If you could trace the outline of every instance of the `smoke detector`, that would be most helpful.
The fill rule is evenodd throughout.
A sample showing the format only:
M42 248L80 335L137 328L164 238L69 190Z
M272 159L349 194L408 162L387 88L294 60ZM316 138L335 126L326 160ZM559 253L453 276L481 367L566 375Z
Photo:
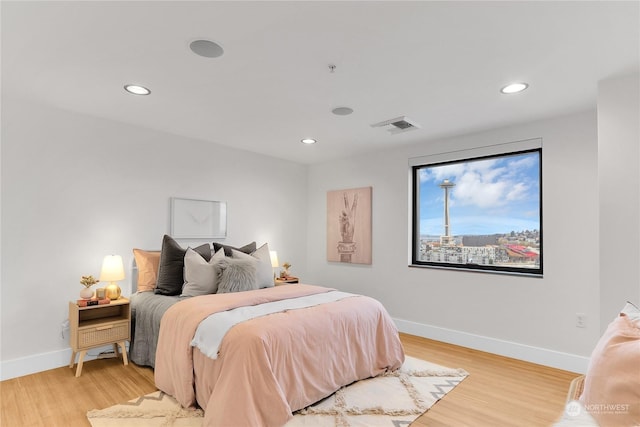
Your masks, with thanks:
M408 118L404 116L403 116L387 120L377 123L371 125L371 127L384 127L392 134L396 134L416 129L421 127L418 124Z

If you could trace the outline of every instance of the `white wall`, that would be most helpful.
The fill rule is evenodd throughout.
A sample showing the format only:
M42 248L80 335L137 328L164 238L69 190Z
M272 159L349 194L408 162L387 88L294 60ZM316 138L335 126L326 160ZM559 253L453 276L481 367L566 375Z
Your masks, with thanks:
M601 81L598 87L598 157L600 204L600 266L601 330L603 330L617 314L626 300L636 303L640 303L640 81L639 74Z
M582 372L592 349L599 336L598 229L597 131L595 110L585 113L455 138L396 148L310 167L309 173L308 210L309 214L308 271L310 281L373 296L384 304L404 331ZM408 267L409 194L408 158L538 137L543 138L543 189L544 279L537 278ZM373 185L373 263L370 267L326 262L326 192L332 190ZM575 326L577 312L587 313L587 327L583 329Z
M260 244L266 242L278 253L281 262L290 261L294 273L306 277L306 166L172 135L2 97L2 178L1 343L2 379L68 364L70 355L68 337L61 338L61 324L67 317L67 302L78 298L80 275L99 275L103 257L108 254L121 254L129 266L132 260L132 247L159 249L163 234L169 231L169 198L173 196L226 201L228 205L228 238L220 241L240 245L255 239ZM126 295L130 277L120 284ZM180 241L184 246L202 241Z

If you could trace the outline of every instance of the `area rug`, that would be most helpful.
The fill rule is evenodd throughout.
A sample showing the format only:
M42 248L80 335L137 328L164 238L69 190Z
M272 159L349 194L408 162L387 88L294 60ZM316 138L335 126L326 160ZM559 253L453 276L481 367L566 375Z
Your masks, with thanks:
M468 375L463 369L452 369L411 357L407 357L402 367L397 371L377 377L356 382L339 390L327 398L309 407L296 412L285 427L375 427L379 426L398 427L407 426L442 398ZM203 412L199 409L184 409L169 395L157 391L136 399L101 410L92 410L87 413L87 418L93 427L170 427L202 427Z

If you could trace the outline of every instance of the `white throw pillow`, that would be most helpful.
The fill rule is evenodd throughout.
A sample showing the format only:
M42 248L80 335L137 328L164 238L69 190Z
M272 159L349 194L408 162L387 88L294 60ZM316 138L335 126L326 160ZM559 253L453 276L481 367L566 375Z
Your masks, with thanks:
M273 268L271 265L270 251L267 243L265 243L255 251L248 255L239 251L232 250L232 254L233 258L241 258L239 259L250 257L258 260L256 271L257 288L265 288L274 286Z
M184 284L181 296L196 296L216 293L218 288L219 278L220 273L219 264L225 257L223 249L218 250L211 258L208 262L199 254L190 248L188 248L185 254L184 261Z

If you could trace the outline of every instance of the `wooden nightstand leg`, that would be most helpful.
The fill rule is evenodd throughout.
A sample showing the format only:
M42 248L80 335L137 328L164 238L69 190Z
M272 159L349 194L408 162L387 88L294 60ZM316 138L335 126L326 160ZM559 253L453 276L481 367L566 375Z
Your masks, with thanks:
M125 343L126 342L122 341L117 344L121 347L123 360L125 366L128 365L128 359L126 350Z
M73 369L73 368L75 364L75 358L77 353L73 351L72 352L69 368Z
M75 377L79 377L81 375L83 364L84 358L86 354L87 351L85 350L81 350L79 354L78 364Z
M112 344L114 353L116 358L119 357L118 347L117 343L114 343Z

